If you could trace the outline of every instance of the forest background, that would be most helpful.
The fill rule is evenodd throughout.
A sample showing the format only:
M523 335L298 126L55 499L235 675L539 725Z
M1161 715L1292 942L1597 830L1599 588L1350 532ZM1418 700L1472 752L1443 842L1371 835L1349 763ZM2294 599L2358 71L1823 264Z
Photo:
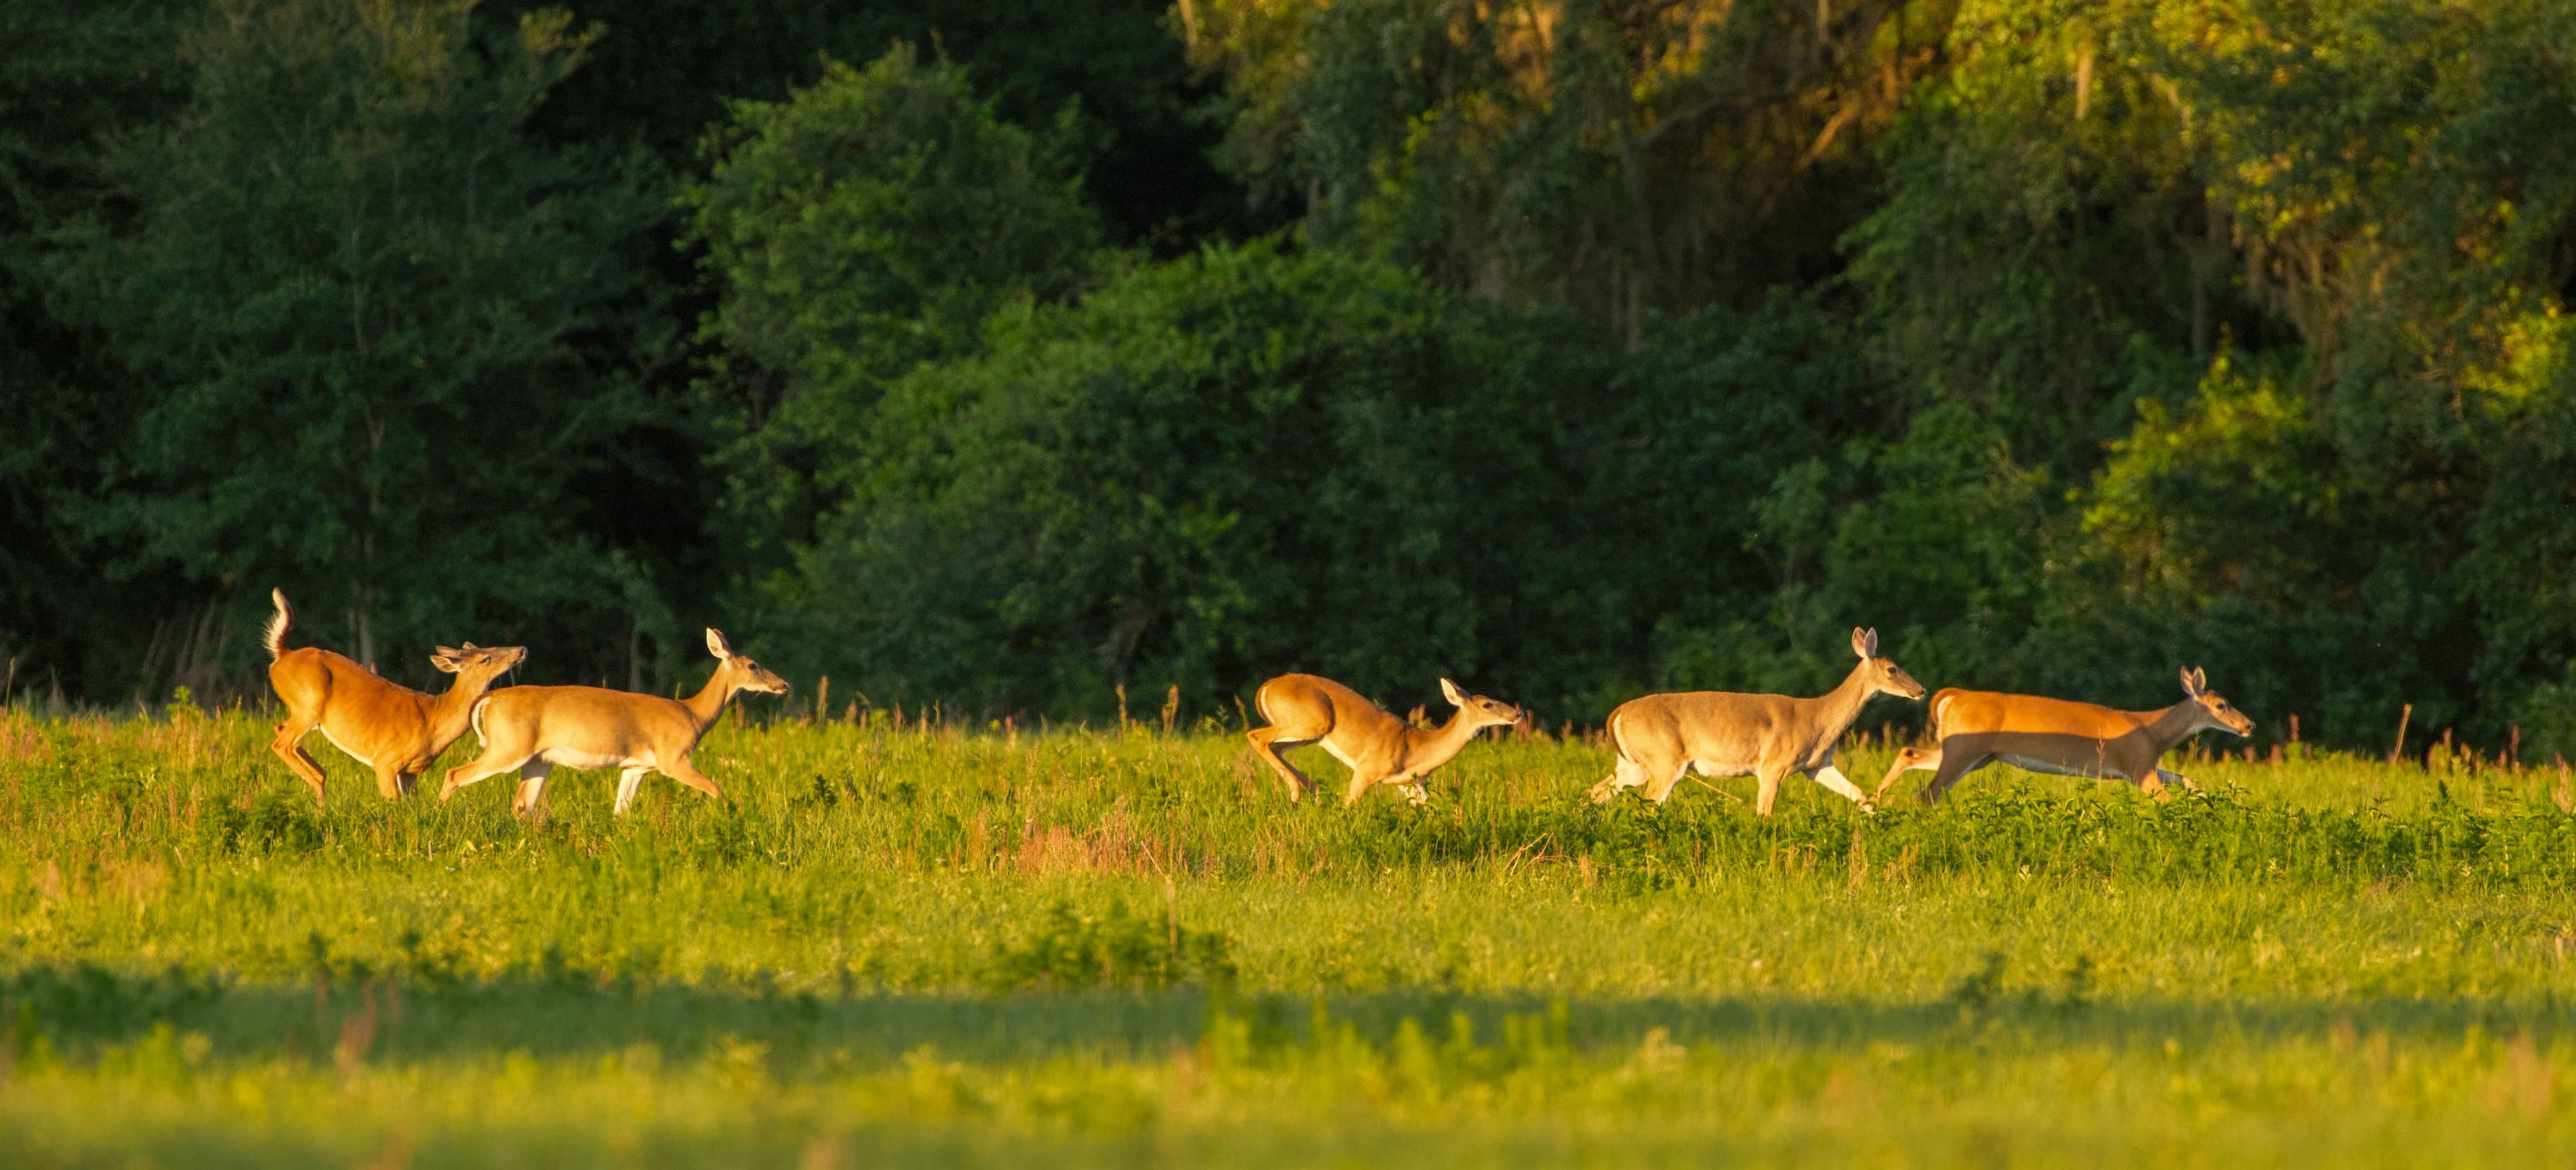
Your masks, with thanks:
M1867 624L1924 681L2163 705L2189 663L2263 720L2261 735L2385 749L2408 703L2415 747L2438 734L2576 755L2576 8L2549 0L1404 0L850 4L353 0L118 0L0 6L0 688L68 703L263 694L255 636L275 585L299 602L299 633L422 686L433 643L526 643L525 677L668 691L701 675L700 626L720 624L801 686L829 675L835 697L972 714L1102 718L1127 694L1229 722L1259 680L1290 668L1325 672L1395 705L1434 699L1439 675L1580 722L1650 688L1820 689L1847 669L1846 631Z

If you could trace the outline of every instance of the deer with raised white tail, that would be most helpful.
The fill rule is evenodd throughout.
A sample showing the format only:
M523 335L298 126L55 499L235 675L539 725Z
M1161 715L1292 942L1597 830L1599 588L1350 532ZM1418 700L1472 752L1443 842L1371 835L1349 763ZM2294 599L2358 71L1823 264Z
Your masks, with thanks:
M286 712L270 748L309 786L319 803L324 797L325 774L301 743L316 728L334 745L375 772L380 795L388 800L401 798L443 750L466 732L471 708L495 678L524 660L524 647L438 647L430 662L439 670L456 676L447 692L434 696L392 683L348 657L315 646L288 650L284 641L293 624L293 613L281 589L271 590L275 611L262 639L272 660L268 677Z
M2161 768L2162 756L2201 730L2223 730L2244 738L2254 729L2250 719L2206 686L2205 671L2187 667L2180 672L2185 701L2160 710L2137 712L2045 697L1946 688L1933 697L1930 714L1937 747L1901 749L1875 792L1884 793L1904 771L1929 770L1936 774L1921 799L1932 804L1966 774L1999 762L2042 773L2128 780L2157 800L2169 799L2170 784L2198 793L2200 788L2186 776Z
M1267 681L1255 694L1255 705L1269 724L1248 733L1255 752L1284 779L1292 805L1314 784L1280 755L1280 751L1317 743L1352 771L1344 806L1355 804L1370 788L1382 784L1400 787L1414 806L1428 803L1422 779L1455 756L1481 729L1517 724L1527 719L1522 709L1490 697L1469 694L1448 678L1439 680L1444 696L1457 708L1446 725L1431 729L1413 727L1342 684L1311 674L1286 674Z
M1782 781L1791 772L1802 773L1868 811L1872 802L1837 767L1838 744L1870 698L1882 694L1920 700L1925 689L1892 660L1879 656L1876 631L1854 628L1851 645L1860 662L1833 691L1816 698L1722 692L1694 692L1647 695L1614 709L1607 724L1618 754L1614 772L1589 789L1594 802L1607 802L1624 789L1643 786L1647 798L1663 804L1688 769L1710 778L1753 776L1757 781L1756 813L1770 816Z
M451 770L441 792L442 803L466 785L516 768L522 779L511 806L515 815L531 815L541 808L544 784L556 766L581 770L614 768L622 772L612 811L626 814L645 775L657 770L712 797L722 798L720 787L693 767L691 752L737 691L783 695L789 684L748 657L733 653L720 631L707 629L707 647L720 664L705 686L693 697L678 699L585 686L524 686L495 691L473 709L473 725L484 749L477 759Z

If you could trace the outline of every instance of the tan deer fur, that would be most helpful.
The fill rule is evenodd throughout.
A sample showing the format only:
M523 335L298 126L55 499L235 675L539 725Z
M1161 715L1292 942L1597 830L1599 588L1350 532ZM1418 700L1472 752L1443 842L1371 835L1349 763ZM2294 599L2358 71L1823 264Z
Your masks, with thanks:
M1875 792L1883 794L1904 771L1929 770L1936 774L1922 796L1925 803L1935 802L1964 775L1999 762L2042 773L2128 780L2159 800L2169 798L2168 786L2177 784L2197 794L2198 786L2186 776L2159 767L2162 756L2185 739L2201 730L2224 730L2243 738L2252 732L2252 721L2221 696L2206 690L2205 671L2191 667L2180 672L2186 700L2165 709L2139 712L2044 697L1946 688L1933 697L1930 712L1937 747L1901 749Z
M1281 756L1280 751L1317 743L1352 771L1344 805L1354 805L1371 787L1383 784L1400 787L1414 805L1429 800L1421 779L1454 757L1482 728L1520 724L1527 716L1518 707L1485 696L1468 694L1450 679L1439 680L1444 695L1457 709L1445 725L1429 729L1413 727L1342 684L1311 674L1286 674L1267 681L1255 694L1255 705L1269 725L1252 730L1248 736L1256 753L1283 778L1292 804L1298 802L1313 783Z
M316 646L287 650L284 640L294 621L283 589L272 589L275 612L262 638L270 658L269 679L286 712L270 748L309 785L318 803L324 796L325 774L301 743L316 728L333 744L375 772L380 795L389 801L410 792L414 781L448 745L465 734L472 706L495 678L525 659L524 647L438 647L431 660L435 668L456 676L446 692L433 696L389 682L348 657Z
M1709 778L1752 776L1757 780L1756 813L1770 815L1784 777L1799 771L1867 810L1871 802L1837 767L1838 743L1870 698L1881 693L1919 700L1924 688L1894 662L1877 654L1877 632L1855 628L1851 644L1860 661L1839 686L1816 698L1721 692L1694 692L1647 695L1614 709L1607 724L1619 756L1613 773L1590 788L1591 799L1605 803L1625 788L1644 787L1646 797L1661 805L1689 769Z
M723 796L717 785L693 767L691 752L737 691L783 695L789 684L748 657L733 653L720 631L706 630L708 649L721 663L700 692L684 700L585 686L533 686L506 688L488 695L474 710L474 729L484 745L479 758L451 770L440 794L443 802L467 785L517 768L522 780L511 806L515 815L532 815L540 809L545 781L556 766L579 770L615 768L622 772L613 807L615 815L626 814L646 773L658 770L714 798Z

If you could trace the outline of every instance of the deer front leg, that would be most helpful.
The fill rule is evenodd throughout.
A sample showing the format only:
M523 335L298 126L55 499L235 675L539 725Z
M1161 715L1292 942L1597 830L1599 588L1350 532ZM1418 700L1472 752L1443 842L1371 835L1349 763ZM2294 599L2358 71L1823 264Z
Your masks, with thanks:
M1379 783L1386 781L1388 777L1382 774L1373 774L1354 768L1345 796L1345 807L1352 807L1364 796L1369 789Z
M1808 773L1817 783L1853 802L1865 813L1875 813L1875 808L1872 799L1844 776L1833 763L1829 762Z
M1757 773L1757 792L1756 809L1757 815L1766 817L1771 815L1782 783L1789 769L1783 765L1765 764Z
M688 757L682 756L660 765L660 770L711 797L722 799L722 790L711 780L698 771Z
M372 769L375 774L380 797L388 801L397 800L407 792L408 787L400 768L388 765L371 765Z
M2194 797L2207 795L2190 777L2158 767L2155 771L2156 778L2168 784L2177 784Z

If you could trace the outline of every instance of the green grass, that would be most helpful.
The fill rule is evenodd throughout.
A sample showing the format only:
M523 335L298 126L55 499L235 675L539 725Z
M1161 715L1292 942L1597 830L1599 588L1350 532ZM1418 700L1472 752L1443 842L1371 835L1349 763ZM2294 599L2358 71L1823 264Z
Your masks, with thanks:
M1581 799L1610 764L1602 746L1542 738L1481 741L1435 778L1433 806L1290 807L1233 735L722 727L698 755L732 799L719 805L657 776L629 819L607 815L613 775L558 773L544 824L512 821L506 782L387 804L347 758L317 747L336 787L321 811L271 755L254 716L41 720L19 711L0 724L0 1165L1166 1164L2576 1165L2576 972L2576 829L2558 773L2299 757L2285 763L2183 761L2214 797L2156 806L2123 785L1980 772L1934 811L1903 803L1869 819L1800 780L1768 821L1749 814L1749 781L1683 785L1669 808ZM1859 749L1849 772L1872 783L1886 753Z

